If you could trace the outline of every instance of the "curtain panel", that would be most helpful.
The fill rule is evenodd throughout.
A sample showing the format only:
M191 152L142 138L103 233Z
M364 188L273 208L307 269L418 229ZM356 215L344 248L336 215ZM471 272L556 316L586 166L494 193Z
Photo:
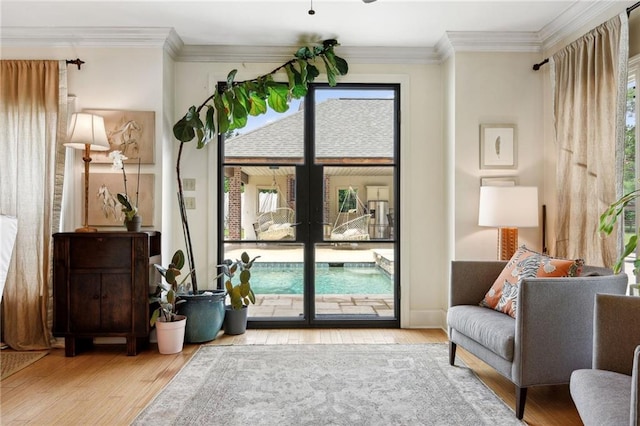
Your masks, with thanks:
M52 233L58 230L61 187L60 169L62 165L64 150L60 143L66 138L67 110L67 78L65 61L45 60L1 60L0 65L0 143L3 153L0 157L0 212L18 217L18 231L12 259L3 296L2 313L3 341L16 350L47 349L51 345L52 243Z
M556 220L557 233L555 255L570 258L583 258L588 264L610 266L615 263L621 243L622 233L618 232L615 238L603 238L598 231L599 216L622 193L622 171L624 156L624 134L628 49L628 23L626 13L622 13L594 29L555 54L550 59L553 90L555 128L557 151L557 178L558 208Z

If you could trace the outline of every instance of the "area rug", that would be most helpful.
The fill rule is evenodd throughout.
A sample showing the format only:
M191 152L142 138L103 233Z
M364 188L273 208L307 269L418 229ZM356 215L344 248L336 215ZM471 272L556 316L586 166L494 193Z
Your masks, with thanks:
M187 364L133 422L138 425L393 425L521 425L511 410L464 365L449 366L447 344L371 345L328 345L202 346Z
M46 351L36 351L22 352L16 351L4 350L0 352L0 366L1 374L0 381L34 363L49 353Z

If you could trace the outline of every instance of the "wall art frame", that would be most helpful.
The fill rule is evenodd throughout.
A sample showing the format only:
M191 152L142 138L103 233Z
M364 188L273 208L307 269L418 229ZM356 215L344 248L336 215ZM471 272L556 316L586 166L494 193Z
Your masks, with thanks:
M89 187L89 202L88 221L90 226L103 227L124 226L124 214L121 210L122 206L117 199L117 193L124 193L124 182L122 173L91 173ZM138 212L142 219L142 227L154 226L154 188L155 174L140 174L140 181L138 197ZM137 173L127 173L127 189L129 197L135 202L138 179ZM81 177L84 181L84 172Z
M517 186L518 182L516 176L502 176L498 177L481 177L481 186Z
M517 169L517 143L516 126L512 124L480 124L480 169Z
M139 158L141 164L154 164L155 130L155 111L100 110L96 109L85 109L82 111L98 115L103 117L110 147L110 151L98 151L92 152L92 162L97 163L108 163L113 162L108 156L111 151L119 150L129 159L124 162L137 164Z

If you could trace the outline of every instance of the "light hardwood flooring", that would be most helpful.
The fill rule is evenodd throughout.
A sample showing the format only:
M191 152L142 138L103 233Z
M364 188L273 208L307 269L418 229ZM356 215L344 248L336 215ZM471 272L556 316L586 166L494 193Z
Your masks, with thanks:
M182 353L173 355L160 355L153 343L150 348L133 357L126 356L124 345L98 346L73 358L65 358L63 349L54 349L41 360L0 382L0 425L30 424L35 425L127 425L168 382L192 356L199 345L186 344ZM210 344L230 345L277 344L319 344L342 343L370 344L381 343L423 343L446 342L447 337L443 330L371 329L278 329L274 330L248 330L244 335L236 336L221 335ZM570 397L568 386L531 387L528 396L524 420L530 425L556 425L569 426L582 424ZM485 364L459 348L458 355L510 407L514 407L514 386Z

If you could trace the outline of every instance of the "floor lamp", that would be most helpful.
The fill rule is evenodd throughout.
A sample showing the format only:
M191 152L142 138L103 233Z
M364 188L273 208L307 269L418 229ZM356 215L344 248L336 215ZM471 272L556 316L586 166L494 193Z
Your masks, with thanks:
M96 232L97 228L92 228L88 226L89 173L89 164L92 160L90 154L90 150L103 151L108 151L110 147L106 134L103 117L97 115L85 113L74 113L71 118L68 136L68 140L64 145L71 148L84 150L83 156L84 166L84 216L83 227L76 229L76 232Z
M537 187L515 186L481 186L480 191L479 214L478 225L499 228L498 237L498 256L500 260L510 260L518 247L518 227L538 227L538 196Z

